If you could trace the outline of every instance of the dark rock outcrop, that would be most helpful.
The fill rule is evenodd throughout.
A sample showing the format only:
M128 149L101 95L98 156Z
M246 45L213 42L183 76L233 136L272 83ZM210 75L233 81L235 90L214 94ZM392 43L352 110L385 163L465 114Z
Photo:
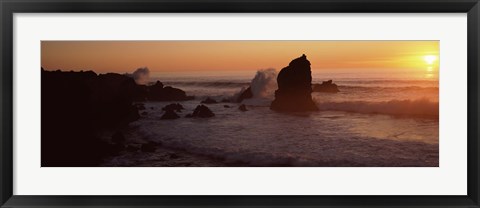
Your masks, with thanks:
M159 81L158 80L155 84L147 87L147 99L151 101L181 101L190 100L194 98L191 96L187 96L185 92L186 91L180 90L182 89L174 88L169 86L165 86Z
M162 120L171 119L176 119L181 117L177 115L174 110L170 109L169 109L167 110L166 110L164 114L163 114L161 118Z
M312 88L311 80L312 82L310 63L304 54L302 56L291 61L289 65L281 70L277 77L278 88L275 92L275 100L271 104L270 109L281 112L308 111L316 111L318 108L313 101L311 96Z
M209 97L208 97L204 100L200 102L203 104L214 104L219 103L217 101Z
M241 105L240 105L238 109L240 109L238 110L245 112L243 111L248 111L245 105L243 104Z
M312 88L314 92L320 92L335 93L340 92L337 85L331 80L326 81L322 82L322 84L313 84Z
M181 112L184 108L181 104L177 103L173 103L171 104L170 104L162 108L163 111L167 111L170 110L178 112Z
M138 88L133 79L122 75L112 73L99 75L91 71L79 72L45 71L41 70L41 121L42 125L41 138L41 162L43 167L56 167L95 166L99 165L104 157L122 150L123 145L119 144L123 139L118 135L111 137L118 143L113 145L97 137L96 132L103 129L115 129L125 125L139 118L138 108L133 104Z
M90 92L88 101L91 106L93 115L92 116L96 118L94 122L97 127L107 126L108 127L115 127L119 125L124 125L139 118L138 108L143 106L140 103L138 106L132 103L136 98L140 90L139 87L132 78L123 75L112 73L108 73L106 74L102 74L82 81L86 86ZM58 72L61 73L83 73L81 72ZM71 85L82 85L82 83L71 83ZM57 81L50 80L51 81L46 81L52 83ZM46 83L47 86L50 83Z
M119 135L112 136L113 144L96 136L98 132L108 129L119 129L140 117L138 109L145 109L145 105L141 103L134 103L148 100L159 101L180 101L193 99L182 90L171 87L165 87L160 81L150 86L138 85L132 77L115 73L97 74L92 71L71 72L55 71L47 71L41 68L41 121L42 125L41 138L41 166L46 167L53 167L98 166L106 157L124 150L124 146ZM169 112L167 117L171 117Z
M215 116L215 115L209 108L204 105L198 105L195 109L193 113L191 114L189 114L185 117L193 117L206 118Z
M246 89L242 92L241 92L239 96L237 97L236 102L240 103L241 102L245 99L248 99L253 97L253 93L252 92L251 87L249 87Z

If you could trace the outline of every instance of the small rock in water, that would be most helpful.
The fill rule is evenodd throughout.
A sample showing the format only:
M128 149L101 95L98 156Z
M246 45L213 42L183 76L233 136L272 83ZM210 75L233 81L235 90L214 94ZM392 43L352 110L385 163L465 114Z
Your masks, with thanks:
M163 115L162 115L161 119L164 120L171 119L175 119L180 118L180 116L176 114L174 110L170 109L168 109L168 111L167 109Z
M193 113L192 114L188 114L186 117L190 118L191 117L195 117L206 118L215 116L215 115L209 108L204 105L198 105L195 109Z
M334 81L331 80L326 81L322 82L322 84L314 84L313 87L313 91L317 92L321 92L334 93L340 92L337 85L332 82Z
M208 97L204 100L200 102L203 104L213 104L217 103L217 101L209 97Z
M240 105L238 109L241 111L246 112L244 111L248 111L248 110L244 104L243 104L241 105Z
M170 104L162 108L163 111L172 110L173 110L177 112L182 112L180 111L184 109L184 108L181 104L177 103L173 103L171 104Z
M248 87L247 89L242 92L241 93L238 97L236 101L238 103L242 102L244 99L248 99L253 97L253 94L251 88L252 87Z
M230 106L228 105L224 105L224 108L230 108Z
M140 114L144 116L148 115L148 112L143 112Z

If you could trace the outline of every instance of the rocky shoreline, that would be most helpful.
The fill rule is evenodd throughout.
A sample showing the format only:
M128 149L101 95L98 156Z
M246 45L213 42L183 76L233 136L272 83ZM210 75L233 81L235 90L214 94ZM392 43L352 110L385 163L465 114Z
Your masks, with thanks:
M117 131L123 129L131 122L140 118L139 110L142 106L134 105L134 101L183 101L193 99L192 95L188 97L183 90L167 86L158 81L152 85L138 85L132 77L115 73L97 74L92 71L71 72L61 71L47 71L42 68L41 73L41 122L42 126L41 139L41 148L42 166L52 167L63 166L97 166L104 157L115 154L122 149L118 142L107 142L98 138L97 133L106 130Z
M154 154L166 161L166 165L173 164L179 166L188 166L172 156L176 154L179 158L198 157L204 157L164 147L160 144L150 141L139 143L128 142L128 124L148 114L142 102L154 101L159 102L176 102L194 100L194 96L188 96L184 90L165 85L159 81L148 84L138 82L135 78L137 72L149 69L140 67L133 75L112 73L98 74L92 71L47 71L41 68L42 116L42 144L41 159L43 167L74 166L97 166L103 164L105 158L115 157L119 155ZM312 89L310 63L304 54L298 58L291 61L289 65L281 70L277 78L278 88L275 92L275 99L271 104L270 109L281 112L315 111L319 109L311 98ZM210 110L206 105L220 103L238 103L237 110L244 112L249 110L241 101L254 97L251 85L238 94L230 98L225 98L219 101L208 97L197 105L195 109L184 109L180 103L172 103L158 110L164 112L160 119L164 120L179 119L180 117L177 113L183 110L187 110L191 112L184 117L189 118L205 118L214 117L215 113ZM210 165L228 166L232 165L206 157L202 160ZM234 107L225 104L225 108ZM103 135L108 131L110 135ZM232 164L238 166L243 164Z

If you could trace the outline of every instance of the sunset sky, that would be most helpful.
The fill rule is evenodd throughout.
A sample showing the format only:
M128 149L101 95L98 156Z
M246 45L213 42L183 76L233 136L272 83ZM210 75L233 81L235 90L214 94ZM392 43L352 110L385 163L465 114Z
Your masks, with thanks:
M41 66L48 70L92 70L98 73L115 72L122 73L131 72L140 67L147 67L153 72L182 71L204 71L255 70L267 68L274 68L278 70L288 65L291 60L305 53L312 64L312 71L320 70L358 72L406 72L417 71L422 73L429 72L437 72L439 63L439 41L433 41L41 41Z

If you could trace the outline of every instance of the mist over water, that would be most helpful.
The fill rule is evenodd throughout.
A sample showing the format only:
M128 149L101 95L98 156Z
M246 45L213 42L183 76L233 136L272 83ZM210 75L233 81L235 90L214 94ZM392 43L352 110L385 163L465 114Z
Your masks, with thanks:
M277 84L276 80L277 76L277 73L275 69L267 69L263 70L258 70L250 85L252 90L253 97L256 98L269 98L273 99L273 97L274 93L277 88Z
M331 79L339 86L340 93L325 93L313 92L312 96L321 111L305 113L277 113L270 110L269 106L274 97L277 73L273 68L246 74L241 74L198 76L157 77L149 81L158 79L166 84L185 90L187 94L196 96L195 100L180 102L187 110L179 114L182 118L174 120L159 120L163 112L157 110L171 102L146 102L146 111L148 115L131 124L134 128L138 129L140 140L158 141L170 148L181 149L190 153L253 166L438 166L438 140L439 136L438 125L438 80L404 76L399 78L389 74L372 76L353 74L312 74L313 79L312 83L319 83ZM215 99L230 98L248 87L252 88L253 98L242 101L247 105L248 112L240 112L235 103L223 103L207 105L217 116L206 119L187 119L182 117L189 113L207 96ZM116 160L112 163L124 163L133 161ZM146 157L138 160L154 159ZM232 108L224 108L229 104Z
M142 85L144 85L148 84L150 77L150 70L146 67L141 67L143 68L139 68L133 72L132 76L137 84Z

